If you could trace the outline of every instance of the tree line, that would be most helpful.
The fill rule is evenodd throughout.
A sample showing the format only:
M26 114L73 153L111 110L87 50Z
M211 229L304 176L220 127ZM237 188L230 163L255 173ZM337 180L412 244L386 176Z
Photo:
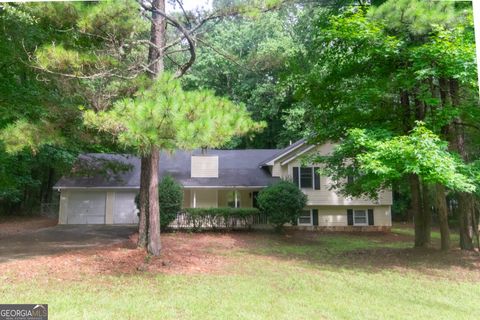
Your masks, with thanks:
M393 188L395 196L394 215L415 223L415 247L429 246L433 216L440 226L443 249L448 249L452 219L448 207L454 207L461 249L472 249L478 242L478 103L474 35L471 5L467 3L409 0L393 1L213 1L212 9L187 12L178 0L175 13L166 13L164 1L123 1L92 3L20 4L1 5L0 20L2 30L0 72L1 139L0 198L2 212L32 211L39 203L52 201L52 185L59 176L68 171L77 154L83 152L130 152L142 155L141 198L141 246L146 246L150 234L153 238L152 246L159 243L158 202L158 191L156 177L159 149L210 147L243 148L277 148L303 137L314 143L337 141L340 146L332 156L312 159L325 163L324 173L336 178L333 188L349 196L372 196L382 188ZM157 255L160 247L151 247L149 251Z

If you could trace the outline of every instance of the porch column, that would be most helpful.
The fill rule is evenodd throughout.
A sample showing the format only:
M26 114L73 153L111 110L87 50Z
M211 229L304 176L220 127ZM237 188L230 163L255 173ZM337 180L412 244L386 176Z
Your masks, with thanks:
M193 191L193 208L196 208L196 191L195 189L191 190Z
M235 202L235 208L238 208L238 195L237 190L234 190Z

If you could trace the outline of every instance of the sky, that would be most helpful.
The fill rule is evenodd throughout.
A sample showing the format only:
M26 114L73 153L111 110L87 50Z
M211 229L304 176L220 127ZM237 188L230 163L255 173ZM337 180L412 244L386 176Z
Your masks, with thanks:
M193 10L199 8L197 7L202 7L206 9L207 9L211 7L211 0L183 0L183 5L186 10ZM169 5L167 0L167 11L170 11L174 9L170 4ZM178 3L176 9L179 10Z

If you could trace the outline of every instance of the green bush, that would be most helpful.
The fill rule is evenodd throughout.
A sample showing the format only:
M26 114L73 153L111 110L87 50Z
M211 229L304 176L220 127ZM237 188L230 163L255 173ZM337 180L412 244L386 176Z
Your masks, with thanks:
M260 212L257 208L231 208L227 207L225 208L185 208L184 210L186 217L185 225L196 231L203 228L220 229L231 229L237 227L242 227L251 228L255 218L259 216Z
M159 189L160 222L161 229L163 230L168 227L171 222L174 221L177 215L181 211L183 200L183 189L181 185L177 182L170 176L165 176L160 182L158 187ZM139 194L135 198L135 202L139 211L140 209Z
M289 223L296 224L299 215L306 205L307 201L307 196L294 184L288 181L280 181L260 191L257 199L260 209L267 215L269 222L274 225L277 229L281 229L285 223Z
M161 229L165 229L173 221L174 221L177 215L181 210L183 202L183 188L173 177L166 175L160 182L158 187L159 189L160 222Z

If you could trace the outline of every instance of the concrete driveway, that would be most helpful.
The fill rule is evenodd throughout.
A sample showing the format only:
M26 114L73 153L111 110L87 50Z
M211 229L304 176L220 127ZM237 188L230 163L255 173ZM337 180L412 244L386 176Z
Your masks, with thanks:
M58 225L58 226L36 230L8 236L0 236L0 263L6 262L11 260L27 258L38 256L50 255L60 253L81 249L98 246L108 245L127 240L129 236L138 230L138 226L86 225Z

